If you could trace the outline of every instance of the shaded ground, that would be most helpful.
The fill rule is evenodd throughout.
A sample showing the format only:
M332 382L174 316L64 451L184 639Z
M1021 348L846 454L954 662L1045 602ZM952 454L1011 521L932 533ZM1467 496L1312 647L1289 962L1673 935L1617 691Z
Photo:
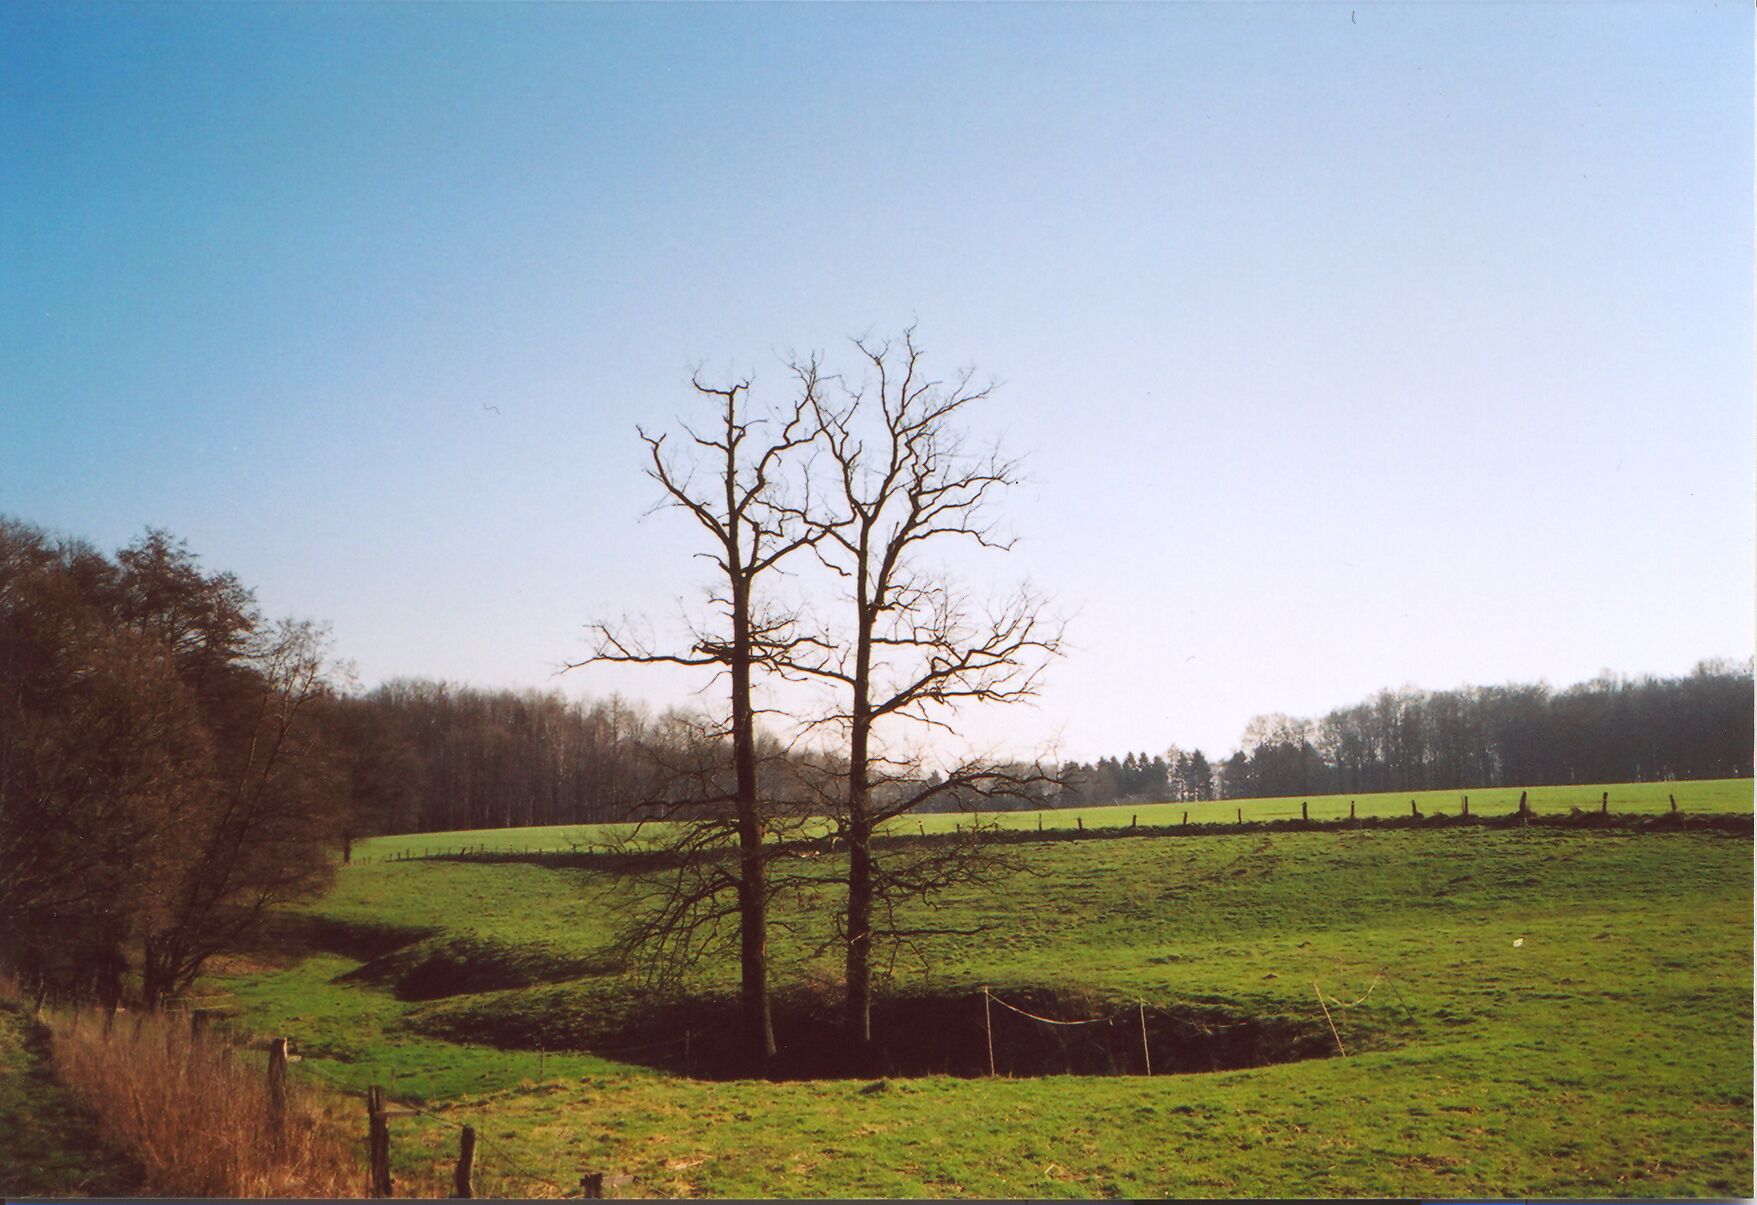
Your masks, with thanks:
M91 1115L77 1105L49 1074L48 1031L15 1005L0 1001L0 1196L127 1196L139 1191L139 1170L124 1157L108 1149L100 1140Z
M1014 986L1000 997L969 989L940 993L880 994L873 1003L871 1051L856 1053L832 1001L786 992L773 999L779 1046L772 1078L788 1080L856 1077L987 1076L1026 1077L1053 1075L1158 1075L1244 1069L1335 1055L1337 1048L1321 1020L1207 1008L1150 1006L1074 990ZM738 1001L730 995L657 999L613 1018L592 1009L574 1018L559 1018L549 1009L540 1031L528 1028L531 1012L473 1009L435 1010L417 1018L416 1027L435 1036L508 1048L556 1048L557 1025L572 1022L571 1048L701 1079L731 1081L751 1074L741 1046Z

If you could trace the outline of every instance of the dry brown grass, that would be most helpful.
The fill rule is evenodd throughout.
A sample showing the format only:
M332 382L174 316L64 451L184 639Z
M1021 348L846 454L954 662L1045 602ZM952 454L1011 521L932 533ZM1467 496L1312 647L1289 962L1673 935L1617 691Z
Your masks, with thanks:
M217 1035L192 1040L187 1016L119 1014L108 1027L101 1012L50 1016L55 1075L95 1113L106 1140L140 1160L148 1194L208 1197L357 1197L365 1194L364 1162L357 1141L333 1110L338 1105L291 1081L284 1130L277 1140L269 1124L266 1053L232 1046Z

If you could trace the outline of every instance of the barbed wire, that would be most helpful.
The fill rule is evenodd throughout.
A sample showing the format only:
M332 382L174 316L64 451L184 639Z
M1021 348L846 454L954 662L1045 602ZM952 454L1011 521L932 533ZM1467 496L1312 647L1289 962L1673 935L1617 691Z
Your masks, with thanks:
M1356 1007L1363 1003L1373 994L1380 982L1385 980L1386 976L1381 970L1374 978L1366 993L1354 1001L1345 1003L1334 996L1323 992L1320 987L1320 996L1327 999L1329 1003L1341 1008L1351 1008ZM1313 983L1317 987L1317 980Z
M1035 1014L1011 1004L984 986L983 991L985 997L1018 1014L1046 1024L1072 1026L1102 1023L1115 1023L1136 1016L1137 1010L1146 1008L1145 1000L1139 1000L1111 1015L1069 1020L1050 1018ZM1203 1021L1170 1013L1160 1006L1155 1006L1155 1012L1164 1019L1196 1029L1210 1035L1218 1031L1234 1029L1249 1024L1245 1020L1227 1023ZM1198 1007L1187 1003L1186 1007Z
M1059 1019L1044 1017L1027 1011L1009 1003L992 993L985 986L982 990L985 997L1018 1014L1046 1024L1068 1026L1075 1026L1102 1023L1112 1023L1124 1014L1118 1013L1113 1016L1078 1019Z

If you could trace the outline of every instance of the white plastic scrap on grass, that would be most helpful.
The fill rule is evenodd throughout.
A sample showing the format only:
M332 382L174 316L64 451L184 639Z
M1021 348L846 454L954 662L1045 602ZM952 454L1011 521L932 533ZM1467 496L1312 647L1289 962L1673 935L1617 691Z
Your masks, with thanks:
M1524 943L1524 938L1518 938L1513 941L1513 947L1522 947Z

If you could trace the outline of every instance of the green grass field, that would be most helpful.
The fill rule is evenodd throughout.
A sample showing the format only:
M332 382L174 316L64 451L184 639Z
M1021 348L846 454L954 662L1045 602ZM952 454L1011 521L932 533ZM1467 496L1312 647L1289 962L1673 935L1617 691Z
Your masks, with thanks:
M1302 814L1300 797L1222 801L1141 803L1098 807L982 813L981 822L1014 829L1110 828L1128 826L1137 819L1144 826L1178 825L1187 812L1191 824L1233 822L1241 813L1245 821L1294 818ZM1698 813L1750 813L1753 809L1753 779L1743 778L1672 783L1595 784L1530 788L1530 806L1539 812L1598 809L1603 794L1609 792L1612 811L1654 815L1669 810L1669 795L1677 795L1681 809ZM603 846L629 837L636 829L627 823L470 830L366 838L354 844L354 857L364 860L418 856L468 849L499 851L562 851ZM1520 788L1492 788L1487 790L1408 792L1308 797L1309 815L1314 821L1345 818L1353 801L1359 818L1407 816L1412 798L1424 814L1458 811L1467 793L1473 815L1506 815L1516 810ZM963 815L937 814L895 821L892 831L942 833L970 820Z
M0 1001L0 1173L6 1176L5 1192L13 1196L130 1196L140 1190L140 1169L105 1144L92 1117L52 1078L47 1031L29 1016L24 1005Z
M1328 1036L1317 992L1354 1006L1330 1008L1347 1055L1203 1074L899 1080L707 1081L593 1054L638 999L632 979L593 963L626 905L618 884L593 870L421 861L355 864L308 914L401 949L368 963L332 951L239 968L209 986L231 992L252 1029L290 1035L304 1055L298 1074L354 1090L376 1083L434 1113L396 1121L395 1168L408 1182L436 1185L465 1120L485 1137L478 1164L500 1191L547 1195L574 1188L585 1169L633 1175L623 1195L870 1196L1749 1196L1752 1192L1752 841L1711 833L1480 829L1296 832L1013 846L1026 865L1005 883L950 894L932 919L984 934L933 939L897 965L895 989L956 994L990 984L1003 999L1046 987L1085 994L1093 1006L1200 1006L1238 1016L1285 1018ZM816 952L836 901L833 893L792 902L774 942L775 979L783 989L834 979L836 958ZM1669 789L1687 810L1750 812L1751 784L1744 782L1610 788L1613 808L1659 810ZM700 968L687 989L703 995L727 988L736 970L724 960ZM1533 792L1538 809L1596 802L1598 786ZM1472 811L1505 803L1507 792L1471 792ZM1247 804L1247 815L1289 808L1285 800ZM448 978L466 992L434 995Z

